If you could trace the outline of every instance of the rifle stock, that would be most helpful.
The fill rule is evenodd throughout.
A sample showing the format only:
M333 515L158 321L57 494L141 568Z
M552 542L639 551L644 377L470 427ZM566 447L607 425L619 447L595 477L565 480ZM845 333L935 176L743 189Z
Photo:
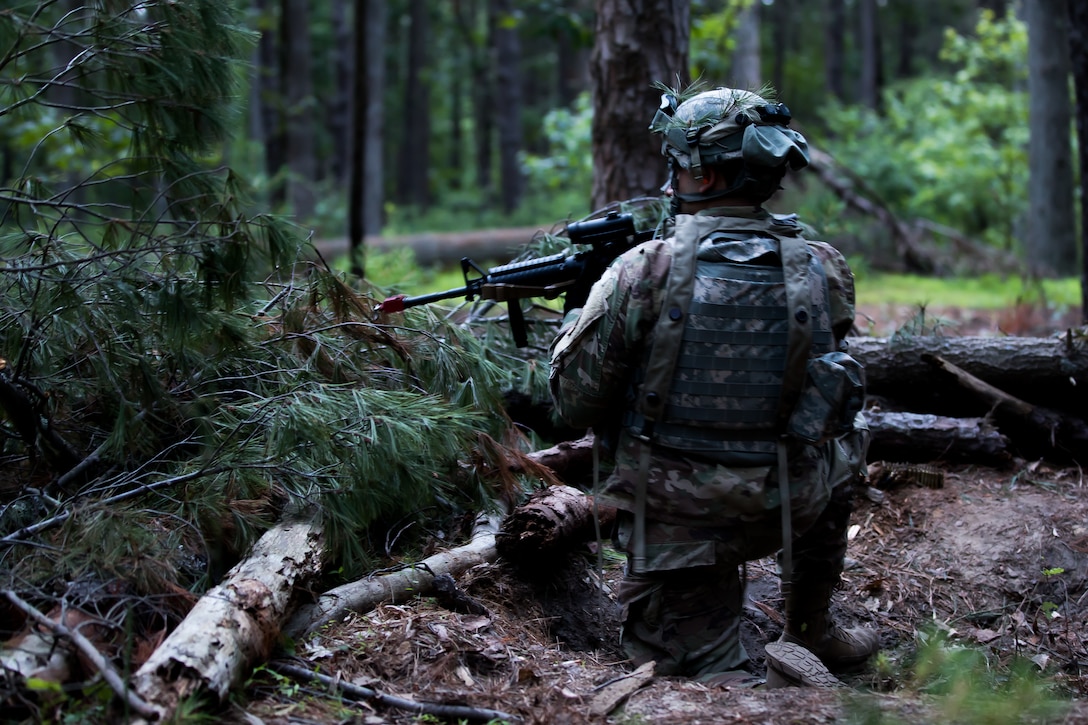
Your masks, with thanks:
M589 249L572 253L562 253L513 263L484 270L467 257L460 260L465 283L463 287L417 296L395 295L381 302L375 310L381 313L396 313L415 306L461 297L471 302L477 298L508 303L511 331L517 347L526 347L527 333L519 300L534 297L552 299L576 286L588 290L615 258L630 248L653 237L653 231L636 232L631 215L613 211L603 218L568 224L567 234L572 244L589 245Z

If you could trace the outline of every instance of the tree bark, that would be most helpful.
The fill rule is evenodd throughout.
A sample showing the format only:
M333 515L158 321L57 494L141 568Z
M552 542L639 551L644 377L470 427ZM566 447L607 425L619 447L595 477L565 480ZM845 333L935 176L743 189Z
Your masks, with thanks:
M287 197L293 214L301 220L309 219L313 213L316 201L314 190L316 167L313 81L311 76L309 7L308 0L283 0L281 15L280 71L284 86L286 138L286 162L290 172Z
M402 110L403 132L400 137L397 189L397 202L426 209L430 201L428 182L429 173L430 117L429 84L423 79L429 60L428 55L429 11L427 3L413 1L410 5L410 19L403 106Z
M1076 460L1088 449L1088 424L1080 417L1081 409L1076 411L1077 415L1067 414L1022 400L968 373L962 369L935 355L924 355L924 359L939 370L953 378L957 383L983 402L993 411L993 416L1005 429L1017 431L1017 439L1023 450L1048 456L1053 453L1064 453Z
M379 235L382 227L382 208L384 200L384 167L382 150L383 130L383 109L382 98L385 82L384 37L386 14L386 0L362 0L354 6L354 69L352 93L352 127L348 219L349 249L352 273L360 277L365 277L366 237Z
M337 188L343 188L350 178L347 150L351 148L351 128L353 71L352 44L352 26L348 21L347 0L333 0L331 7L333 31L333 40L326 57L336 82L329 94L329 111L326 124L332 147L327 162L328 173Z
M793 40L790 30L793 25L793 15L796 9L791 6L790 0L777 0L772 7L771 14L773 46L772 51L772 84L780 97L789 98L791 89L786 87L786 64L787 54Z
M592 144L594 173L591 208L600 209L612 202L648 195L657 195L665 176L665 164L660 154L660 142L647 128L660 102L660 91L652 87L654 82L685 86L688 82L688 60L690 29L690 0L598 0L594 47L591 57L591 77L593 92Z
M582 542L594 540L598 529L608 532L615 517L615 510L609 507L595 511L592 498L570 486L561 485L548 487L534 493L527 502L521 505L504 519L496 541L498 555L521 566L548 568L563 561L561 554ZM595 520L599 520L599 526L594 525Z
M499 118L499 147L501 186L500 193L502 208L505 213L509 214L515 211L520 202L524 185L518 156L522 147L522 79L520 71L521 48L512 0L493 0L494 12L498 21L494 39L495 47L497 88L501 89L503 102L496 107Z
M859 45L861 49L861 71L859 75L859 98L862 103L872 109L878 109L880 104L881 65L882 66L877 0L860 0L858 7Z
M846 13L845 8L845 0L827 0L827 17L825 23L825 75L828 90L833 96L841 101L845 101L844 78Z
M168 714L175 712L179 703L190 695L206 691L221 700L244 679L252 666L267 659L276 643L293 594L320 571L323 545L320 528L309 522L281 523L262 536L248 556L231 570L223 581L200 599L189 614L134 675L135 690L144 700L163 708Z
M992 465L1005 465L1012 457L1008 449L1009 441L991 422L983 418L960 418L905 412L886 412L878 410L868 410L864 413L873 435L868 457L869 462L880 460L911 463L925 463L939 460L949 462L970 462Z
M897 390L908 396L933 384L934 368L925 359L925 355L937 355L977 377L1006 391L1017 391L1024 388L1032 389L1038 395L1047 390L1074 405L1088 386L1088 353L1083 342L1075 342L1071 334L1061 338L974 337L931 337L876 338L848 337L849 352L865 366L868 389L871 393L895 395Z
M1076 266L1076 253L1072 158L1070 139L1071 110L1069 96L1070 57L1069 53L1066 4L1052 0L1027 0L1025 6L1028 29L1029 155L1030 174L1026 248L1032 274L1048 277L1062 276Z
M286 138L285 133L283 80L279 71L278 58L280 54L279 16L282 12L281 3L274 0L255 0L254 6L261 35L256 51L257 61L254 97L257 101L251 112L257 114L262 135L255 138L264 150L265 172L274 182L270 189L270 201L275 207L286 202L286 187L278 177L286 161Z
M753 1L749 0L747 6L740 10L738 21L734 34L734 50L729 77L729 84L733 87L758 91L763 84L760 51L760 10L762 3L757 0Z

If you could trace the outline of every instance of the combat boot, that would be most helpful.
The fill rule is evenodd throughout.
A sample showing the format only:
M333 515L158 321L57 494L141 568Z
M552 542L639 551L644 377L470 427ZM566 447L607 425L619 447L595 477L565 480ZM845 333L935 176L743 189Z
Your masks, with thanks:
M868 628L841 629L833 620L830 613L830 603L833 586L829 584L792 586L787 592L785 599L785 628L779 641L801 645L814 654L833 672L846 672L864 665L878 649L879 637L877 632Z

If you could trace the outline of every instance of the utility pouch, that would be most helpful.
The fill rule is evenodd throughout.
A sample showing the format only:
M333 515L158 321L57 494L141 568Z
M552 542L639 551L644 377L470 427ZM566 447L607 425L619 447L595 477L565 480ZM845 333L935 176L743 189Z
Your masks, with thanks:
M811 444L820 444L850 432L853 428L855 416L863 408L865 395L864 367L848 354L834 351L808 360L805 381L796 404L788 421L787 434L792 437Z

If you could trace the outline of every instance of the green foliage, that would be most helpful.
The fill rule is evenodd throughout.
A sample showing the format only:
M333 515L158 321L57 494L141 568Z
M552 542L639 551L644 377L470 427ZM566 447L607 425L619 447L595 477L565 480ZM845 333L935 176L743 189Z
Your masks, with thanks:
M1030 661L1019 659L1009 663L998 662L984 650L954 643L942 632L922 635L911 684L913 689L931 696L944 721L962 723L1011 724L1029 721L1053 721L1069 706L1054 693L1052 683L1042 676Z
M712 85L728 85L726 80L729 76L732 56L736 45L735 32L740 14L757 0L728 0L722 4L699 2L693 3L689 58L692 77L714 79ZM671 83L676 79L655 79L660 82ZM701 6L712 6L708 9Z
M1013 13L997 21L990 12L984 12L971 39L949 30L941 57L956 70L942 76L905 80L891 86L884 95L881 113L861 107L830 107L825 111L829 138L821 139L833 156L900 217L930 219L1002 249L1012 248L1016 224L1027 205L1027 174L1026 29ZM836 220L846 219L830 207L814 219L831 239L851 231Z
M1063 307L1077 306L1080 302L1080 281L1076 278L1033 280L991 274L968 277L942 278L876 272L867 269L862 259L850 260L856 276L856 288L858 303L865 304L933 305L982 309L1004 309L1023 303L1037 303Z
M965 725L1010 725L1028 722L1060 722L1070 705L1053 682L1030 661L1018 657L1006 662L987 649L959 643L947 629L937 626L917 633L916 649L901 661L882 652L874 668L873 677L880 689L893 689L896 696L918 703L916 717L925 722L950 722ZM878 697L864 692L847 692L847 722L876 724L902 722L897 718L889 715Z
M417 309L395 322L376 322L370 286L354 290L341 276L303 260L312 255L297 228L278 217L251 211L251 188L212 157L236 117L237 69L252 36L236 25L232 3L183 0L162 4L90 4L62 17L57 4L20 3L0 14L0 111L3 147L17 176L0 179L0 449L9 483L0 488L0 579L7 585L50 592L54 581L125 582L125 595L154 596L169 619L185 606L184 589L199 591L215 581L285 509L311 511L322 518L335 569L352 577L377 558L451 524L457 516L491 506L498 495L516 496L518 482L494 463L503 445L515 445L501 403L513 377L469 330ZM82 143L79 154L57 143ZM74 54L55 66L61 48Z
M588 93L581 93L577 99L572 109L561 108L550 111L542 120L543 133L548 143L549 155L524 154L522 160L528 178L530 190L552 194L564 190L582 199L588 199L591 193L592 167L591 131L592 123L592 99Z

